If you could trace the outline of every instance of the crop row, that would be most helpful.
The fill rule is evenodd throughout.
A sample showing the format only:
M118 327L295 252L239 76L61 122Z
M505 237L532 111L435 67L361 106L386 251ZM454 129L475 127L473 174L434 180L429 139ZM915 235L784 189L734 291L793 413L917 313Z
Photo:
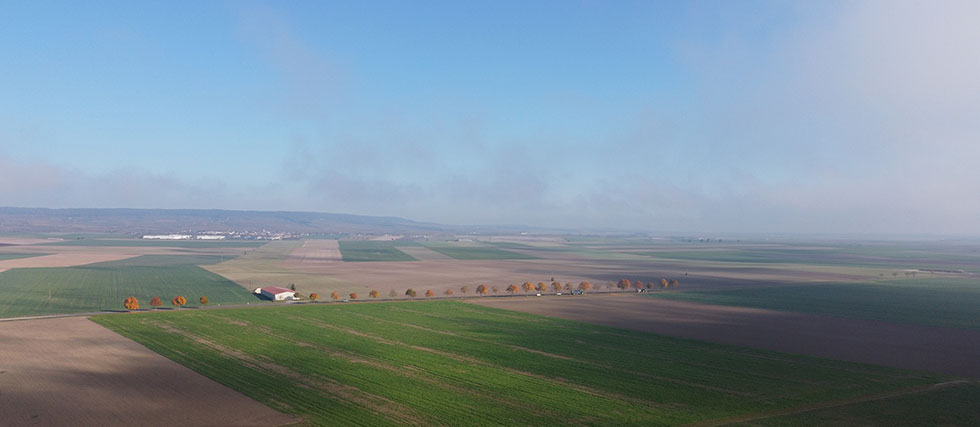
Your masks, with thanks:
M305 418L316 424L339 423L354 425L417 424L474 425L548 424L578 422L589 424L674 424L717 418L905 387L933 380L901 371L674 339L445 301L424 303L361 304L196 311L101 317L95 319L158 352L273 407Z

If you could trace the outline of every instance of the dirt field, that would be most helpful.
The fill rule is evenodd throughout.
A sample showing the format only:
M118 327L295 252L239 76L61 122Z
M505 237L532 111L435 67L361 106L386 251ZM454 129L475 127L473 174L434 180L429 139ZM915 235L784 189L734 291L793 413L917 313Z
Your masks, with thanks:
M0 236L0 245L34 245L61 241L64 239L56 238L45 239L41 238L13 237L6 237Z
M342 261L342 257L337 240L304 240L302 245L291 252L283 262L285 266L290 267L313 263L333 263Z
M617 295L589 295L584 297L500 298L470 299L473 303L489 306L667 335L837 359L980 378L980 331L903 324L802 314L758 309L700 304L621 294Z
M34 257L5 260L0 261L0 272L15 268L68 267L125 259L143 255L178 255L201 254L227 255L231 256L241 254L241 248L205 248L195 249L164 247L123 247L101 246L63 246L35 245L28 245L8 246L0 247L0 253L35 253L44 255Z
M422 246L407 246L398 248L403 252L419 260L424 261L453 260L454 259L450 257Z
M294 420L167 359L82 317L0 322L0 390L0 423L6 426L47 425L189 425L268 426L288 424Z
M66 267L131 258L140 255L131 253L95 252L90 253L62 253L26 258L0 261L0 271L15 268L61 267Z
M678 265L657 264L641 261L613 261L546 259L530 260L486 260L470 261L448 260L430 260L410 262L370 262L352 263L314 262L288 266L295 273L329 277L335 283L346 283L351 290L383 289L428 288L439 290L483 283L502 289L511 283L550 281L552 277L563 283L587 281L604 286L624 278L646 282L657 281L664 277L678 279L686 289L711 289L734 286L760 286L777 284L852 279L832 273L778 270L766 270L744 277L731 271L690 272L680 269ZM298 278L297 284L306 282ZM329 289L316 289L323 292Z

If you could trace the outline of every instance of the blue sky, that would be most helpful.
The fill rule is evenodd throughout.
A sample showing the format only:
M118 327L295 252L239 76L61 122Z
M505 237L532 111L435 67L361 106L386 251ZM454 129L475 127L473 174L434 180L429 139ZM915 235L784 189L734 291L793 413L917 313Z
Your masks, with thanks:
M980 52L977 2L648 2L538 1L528 2L28 2L4 2L0 30L0 206L206 208L319 211L398 216L453 224L516 224L657 231L956 233L980 233L980 174L972 163L980 156Z

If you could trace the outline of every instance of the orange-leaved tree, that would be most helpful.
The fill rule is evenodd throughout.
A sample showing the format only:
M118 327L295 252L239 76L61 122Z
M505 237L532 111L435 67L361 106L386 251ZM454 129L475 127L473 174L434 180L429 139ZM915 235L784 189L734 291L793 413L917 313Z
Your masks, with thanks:
M530 282L524 282L521 287L526 292L530 292L533 288L534 290L534 285Z
M519 288L514 284L510 284L506 289L506 291L512 294L515 294L519 293Z
M466 287L465 285L459 288L459 289L462 294L466 294L467 293L469 289L467 285Z
M129 297L124 300L124 306L129 310L138 310L139 308L139 304L138 300L134 297Z
M481 284L476 288L476 292L481 295L486 295L488 291L487 287L485 284Z
M177 306L175 307L179 308L187 303L187 301L185 297L181 296L178 296L172 299L172 305Z
M353 300L356 300L358 298L358 294L355 292L353 292L349 294L349 298Z
M334 300L338 300L339 298L339 294L335 291L334 290L331 294L331 298Z
M434 292L430 289L426 291L425 294L426 297L430 297L434 296Z
M630 280L626 279L620 279L618 283L617 282L617 287L624 290L630 288L631 284Z
M452 289L447 289L444 293L446 294L444 295L450 296L454 293Z
M562 290L562 284L559 282L553 282L551 285L554 291L557 292Z
M319 298L319 294L317 293L312 293L309 295L309 299L312 301L317 301Z
M589 282L585 281L579 283L578 289L585 291L587 291L591 288L591 284Z
M547 285L543 282L539 282L536 286L535 288L537 291L542 292L546 290L547 289Z
M155 308L161 306L163 304L161 300L158 296L154 296L150 301L150 305Z
M209 299L205 296L201 296L199 300L202 305L208 305L209 303Z
M669 285L669 283L667 279L666 278L662 278L661 280L661 284L662 288L667 288Z
M642 281L636 281L633 285L634 288L638 289L642 289L644 286L644 285Z
M376 298L380 295L379 294L377 290L373 290L369 292L369 296L372 298Z

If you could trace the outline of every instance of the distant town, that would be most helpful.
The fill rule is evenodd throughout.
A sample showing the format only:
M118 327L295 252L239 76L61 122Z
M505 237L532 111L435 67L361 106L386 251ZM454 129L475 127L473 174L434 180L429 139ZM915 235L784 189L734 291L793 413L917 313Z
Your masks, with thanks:
M300 239L304 235L301 233L272 232L264 230L262 231L209 231L197 233L183 234L183 233L143 235L140 238L150 240L283 240Z
M415 234L411 235L393 234L349 233L332 234L328 235L319 233L276 232L265 230L260 231L219 231L185 232L166 234L142 234L140 239L151 240L295 240L313 237L330 237L335 238L339 237L354 240L428 240L428 235Z

